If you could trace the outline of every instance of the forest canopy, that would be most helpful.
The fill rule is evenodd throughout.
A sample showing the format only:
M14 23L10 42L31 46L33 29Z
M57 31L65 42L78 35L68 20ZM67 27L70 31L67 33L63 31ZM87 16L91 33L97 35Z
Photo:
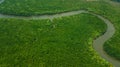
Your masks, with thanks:
M120 2L120 0L111 0L114 1Z

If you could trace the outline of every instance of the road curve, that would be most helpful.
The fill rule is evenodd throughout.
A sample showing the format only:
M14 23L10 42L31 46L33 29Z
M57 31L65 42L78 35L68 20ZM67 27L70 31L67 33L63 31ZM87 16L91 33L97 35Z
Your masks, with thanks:
M76 10L78 11L73 11L62 13L51 15L46 15L34 16L26 17L22 16L18 16L8 15L0 14L0 18L11 18L24 19L28 20L33 19L48 19L53 20L51 19L58 18L67 16L76 15L82 13L87 13L95 16L104 21L104 22L107 26L107 29L105 33L93 41L93 48L97 51L99 55L111 63L116 67L120 67L120 61L117 60L113 58L106 54L107 53L103 50L103 46L106 41L112 37L115 32L115 29L112 23L107 19L99 15L95 14L91 12L89 12L85 10ZM4 0L0 0L0 4L4 2Z

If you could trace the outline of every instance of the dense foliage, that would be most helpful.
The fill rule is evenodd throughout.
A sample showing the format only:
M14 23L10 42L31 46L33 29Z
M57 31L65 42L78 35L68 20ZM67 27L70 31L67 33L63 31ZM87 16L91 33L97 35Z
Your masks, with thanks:
M120 2L120 0L111 0L114 1Z
M96 7L100 7L101 10L103 10L108 7L106 7L107 3L106 3L102 0L93 1L81 0L74 0L76 1L72 0L5 0L4 3L0 4L0 13L7 14L25 16L37 15L46 14L52 14L56 13L69 11L73 10L88 9L92 9L88 7L95 7L94 9L98 9ZM98 6L95 6L96 5Z
M108 18L111 19L112 22L112 21L116 29L116 32L115 35L112 37L112 39L110 39L108 42L106 42L106 44L104 46L104 49L110 56L115 57L116 59L120 60L120 4L117 3L111 3L111 5L113 5L111 6L114 10L107 10L108 12L111 12L111 14L109 14L106 12L106 15ZM112 6L113 6L113 7ZM107 14L108 14L108 15Z
M87 0L50 0L52 1L46 0L5 0L5 2L1 4L0 5L0 13L8 14L21 15L28 16L33 15L44 14L48 14L62 12L71 10L86 9L95 13L97 13L104 16L110 20L114 25L116 29L116 32L112 39L111 39L107 42L106 42L104 46L104 50L110 55L118 59L120 59L120 42L119 44L120 38L120 4L115 2L111 2L108 0L104 0L89 2L91 1L87 2ZM27 27L26 26L24 26L29 24L24 24L20 23L20 22L20 21L25 23L26 22L32 23L35 22L39 22L37 21L32 21L10 20L9 18L9 21L8 20L4 20L4 21L5 22L14 22L13 25L11 24L11 23L8 25L8 26L12 27L10 26L16 26L17 24L15 22L19 23L18 25L18 28L19 26L20 25L24 25L23 27ZM11 37L7 37L6 35L6 38L1 40L3 44L7 44L13 42L8 38L13 38ZM22 41L22 36L19 42L22 43L23 43L25 37L24 36ZM3 27L8 29L9 32L10 30L12 34L12 31L15 31L11 29L6 26L7 27ZM3 41L7 39L9 39L8 42L4 43L6 42ZM21 32L24 32L25 31L26 35L28 34L26 30L25 30ZM1 21L2 21L1 23L4 25L5 23L4 24L2 23L3 21L3 20L0 20ZM0 27L1 29L2 31L2 26ZM45 21L40 21L43 22L47 22ZM0 34L1 37L3 35L1 34ZM8 51L12 50L12 46L11 49ZM22 29L22 28L18 30L18 31ZM17 39L16 42L18 42ZM17 31L17 29L15 30L16 31ZM23 35L22 33L21 36ZM9 48L8 45L7 47ZM42 30L41 28L40 30ZM17 32L15 32L13 32L15 33ZM11 36L10 34L9 36ZM82 34L81 35L82 37ZM26 43L26 40L25 41ZM7 52L7 49L6 50ZM15 50L14 51L15 53ZM3 52L4 54L4 51Z
M84 0L75 0L77 1L71 0L4 0L6 1L2 4L0 4L0 13L10 14L19 15L28 16L33 15L44 14L48 14L62 12L66 11L80 9L78 8L82 6L83 8L82 4L83 5Z
M92 42L95 37L98 36L104 32L106 28L106 26L103 22L103 21L95 17L88 14L81 14L75 16L65 17L52 20L54 21L46 20L31 20L11 19L0 19L0 54L1 52L0 59L0 67L4 67L2 66L8 67L12 67L16 66L21 67L110 67L110 64L104 60L99 57L101 56L98 56L92 47Z

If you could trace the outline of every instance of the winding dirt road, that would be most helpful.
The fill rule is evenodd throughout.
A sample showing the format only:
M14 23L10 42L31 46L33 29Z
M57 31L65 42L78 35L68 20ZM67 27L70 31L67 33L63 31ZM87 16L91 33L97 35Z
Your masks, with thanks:
M22 16L18 16L8 15L0 14L0 18L11 18L24 19L28 19L26 20L33 19L51 19L51 20L55 18L63 17L67 16L76 15L82 13L88 13L95 16L104 21L104 22L107 26L107 29L105 33L93 41L93 48L97 51L99 55L111 63L116 67L120 67L120 61L117 60L113 58L106 54L104 50L103 51L103 46L106 41L112 37L115 32L115 29L112 23L107 19L101 16L87 11L83 10L79 10L77 11L73 11L62 13L51 15L46 15L34 16L26 17ZM2 4L4 1L5 0L0 0L0 4Z

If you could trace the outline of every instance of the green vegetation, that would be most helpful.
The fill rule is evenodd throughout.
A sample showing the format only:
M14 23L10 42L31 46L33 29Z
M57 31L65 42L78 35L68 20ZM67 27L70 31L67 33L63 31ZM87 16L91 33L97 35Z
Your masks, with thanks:
M0 13L7 14L16 15L25 16L38 15L47 14L51 14L63 12L75 10L86 9L92 10L90 9L93 8L96 10L97 9L98 11L99 7L101 11L102 9L104 12L105 8L109 8L105 6L109 4L107 3L102 0L101 0L90 2L86 0L74 0L76 1L72 0L49 0L51 1L47 0L18 0L20 1L16 0L5 0L5 2L1 4L0 5Z
M111 0L114 1L120 2L120 0Z
M0 52L2 55L0 56L1 58L0 64L4 66L5 65L9 65L7 66L14 65L22 65L23 63L24 67L26 64L37 65L46 65L47 62L49 66L52 63L56 64L61 65L65 64L69 66L74 66L74 64L79 65L79 64L83 67L85 63L86 67L90 65L92 67L102 67L105 66L103 61L96 63L95 62L100 60L98 56L96 58L98 59L91 60L92 56L88 56L94 54L94 56L96 56L96 55L93 50L91 44L87 44L90 38L90 42L96 37L95 33L92 32L99 30L100 29L99 34L105 30L104 26L103 25L105 24L100 24L100 28L95 28L99 25L95 24L91 24L91 22L88 26L87 23L83 23L82 21L87 22L89 22L90 18L89 20L87 16L85 16L86 18L85 19L81 17L82 15L78 16L70 17L60 19L56 19L52 22L48 20L34 20L28 21L28 20L8 19L1 19L0 22ZM105 51L110 55L120 60L120 42L119 44L120 38L120 3L110 2L110 0L102 0L98 1L88 2L85 0L50 0L52 1L46 0L18 0L5 0L5 2L1 4L0 5L0 13L6 14L19 15L26 16L44 14L50 14L68 11L74 10L87 9L95 13L102 15L110 20L114 25L116 29L116 32L112 39L105 43L104 48ZM95 18L90 21L93 23L97 22L101 22L98 19L94 22ZM75 21L79 21L84 26L80 25L80 26ZM69 40L68 36L76 39L74 43L73 44L74 41L70 38ZM73 26L71 22L75 22L75 24L79 26L79 27L79 28L73 24ZM92 52L89 52L89 46L92 50ZM72 33L68 35L68 33L66 33L71 31ZM56 28L55 29L53 25L55 25ZM88 38L84 37L88 35ZM49 36L48 39L45 37ZM82 19L80 19L76 18L78 17ZM76 20L71 20L74 18ZM66 50L70 52L65 52ZM81 31L76 31L76 30L80 30ZM76 58L78 59L76 61L75 57ZM68 26L71 24L72 26ZM58 26L57 28L56 26L57 24ZM49 43L49 45L47 44L45 43ZM71 45L75 44L75 46ZM68 49L68 45L70 45L69 47ZM65 46L64 48L61 46ZM56 66L58 65L54 65L52 66ZM40 58L41 60L37 59ZM72 32L75 31L75 33ZM51 52L48 51L51 50ZM86 54L83 53L86 52ZM63 23L58 23L61 22ZM67 23L70 22L69 24ZM55 35L52 34L54 33ZM91 34L86 34L89 33ZM75 35L78 34L77 36ZM85 45L80 45L83 44ZM55 48L52 47L54 46ZM81 48L84 47L86 48ZM13 60L12 62L10 61ZM103 62L103 66L102 65Z
M65 17L52 20L54 21L46 20L30 20L10 19L0 19L0 54L1 52L0 59L0 66L3 67L3 66L8 67L15 67L13 66L24 67L48 67L110 67L110 64L104 60L99 57L101 56L98 56L92 47L92 42L95 37L98 36L104 32L105 32L106 26L102 21L94 16L87 14L81 14L79 15L72 16L68 17Z
M106 42L106 44L104 45L104 49L110 56L115 57L117 59L120 60L120 15L119 14L120 14L120 4L117 3L111 3L112 6L113 6L114 11L112 10L111 11L109 10L107 10L111 12L111 15L106 15L108 18L111 19L111 21L112 21L116 29L116 32L115 35L112 37L112 39L110 39L108 42ZM112 12L113 11L113 12Z
M19 15L28 16L32 15L45 14L49 14L61 12L73 10L79 9L84 4L82 3L86 1L82 0L75 0L77 1L71 0L4 0L6 1L2 4L0 4L0 13L8 14Z
M116 29L116 31L113 37L105 43L104 48L105 51L111 56L119 60L120 60L120 3L107 1L103 3L107 3L104 5L102 3L101 7L99 4L96 6L89 7L92 12L102 15L110 20L114 25ZM97 9L94 9L95 8Z
M116 29L116 32L112 38L106 42L104 46L104 50L111 56L119 60L120 60L120 3L107 1L104 1L104 3L105 5L102 4L102 5L97 4L96 6L92 6L88 7L90 8L90 12L91 11L98 14L102 15L110 20L114 25Z

